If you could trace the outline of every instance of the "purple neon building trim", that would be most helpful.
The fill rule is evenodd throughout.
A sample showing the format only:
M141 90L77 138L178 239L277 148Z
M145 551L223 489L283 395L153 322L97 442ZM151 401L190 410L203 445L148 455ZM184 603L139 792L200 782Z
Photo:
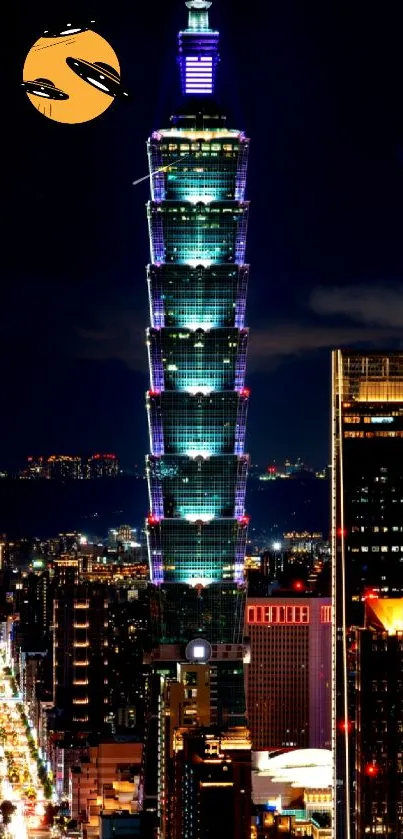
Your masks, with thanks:
M164 514L164 504L163 499L162 484L157 481L150 481L151 497L151 512L153 516L157 519L163 518ZM148 463L147 465L148 471L151 467L150 460L148 457Z
M182 95L207 96L214 94L216 71L219 59L218 49L219 39L219 32L210 29L208 18L208 8L210 4L206 4L204 8L193 6L188 2L189 14L188 28L178 33L178 60L180 71Z
M234 453L238 455L244 455L244 448L246 428L246 423L248 404L248 397L240 396L237 421L235 427L235 438Z
M149 357L149 364L152 390L159 391L163 390L165 385L163 364L161 356L160 345L153 338L152 334L149 329L147 332L147 337Z
M236 390L240 390L244 387L246 370L248 334L248 331L245 329L241 331L239 338L239 346L235 369L235 382L234 387Z
M160 402L156 397L149 394L147 401L150 445L152 455L159 457L164 454L164 438Z
M194 578L205 585L220 582L243 586L248 519L245 515L245 497L249 459L244 450L249 390L245 388L248 330L244 327L248 270L245 255L249 204L245 199L249 141L242 132L226 129L225 119L205 103L189 101L190 109L172 117L171 127L154 132L148 142L151 199L148 205L151 262L147 269L151 327L147 332L150 376L150 389L147 396L150 449L147 471L150 511L146 529L153 584L157 585L175 583L193 585ZM219 33L210 28L208 14L211 0L185 0L189 11L188 28L178 34L182 95L203 98L214 96L218 60ZM181 114L196 114L199 108L211 122L211 128Z
M245 506L246 485L249 459L247 455L244 455L239 458L239 463L237 481L235 492L234 516L237 518L244 516Z

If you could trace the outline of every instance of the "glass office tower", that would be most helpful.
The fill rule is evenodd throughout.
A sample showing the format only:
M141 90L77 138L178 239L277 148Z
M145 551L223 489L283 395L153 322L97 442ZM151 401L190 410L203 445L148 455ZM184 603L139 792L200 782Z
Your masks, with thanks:
M244 262L249 204L245 199L248 141L242 131L229 128L214 99L219 33L209 27L209 0L188 0L188 27L178 35L182 106L166 128L154 132L148 142L151 194L148 210L151 262L147 269L151 325L147 333L150 379L147 403L151 452L146 461L150 506L147 529L151 577L156 593L154 605L155 640L162 660L183 658L186 645L197 637L211 645L219 693L228 695L217 715L236 723L242 721L243 701L234 683L242 685L242 640L245 593L244 562L248 520L244 508L248 458L244 451L245 427L249 393L244 384L248 333L244 323L248 267ZM222 676L226 668L232 679Z
M333 353L333 430L332 497L334 638L333 649L333 724L335 759L334 790L336 839L360 839L364 836L403 837L403 760L401 731L403 727L403 676L401 652L403 648L403 507L403 352L364 352L338 350ZM372 603L371 618L368 607Z

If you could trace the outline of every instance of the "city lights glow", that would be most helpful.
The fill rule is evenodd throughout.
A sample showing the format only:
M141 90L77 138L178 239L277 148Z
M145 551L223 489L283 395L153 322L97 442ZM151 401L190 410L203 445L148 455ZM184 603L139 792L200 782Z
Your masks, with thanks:
M205 268L209 267L214 263L212 262L214 261L210 260L192 259L186 261L186 264L190 266L191 267L196 267L200 266Z
M23 705L21 696L15 696L16 687L13 673L12 662L9 657L7 645L3 642L0 646L0 683L2 688L0 698L0 727L2 731L2 743L0 747L0 793L2 801L6 800L11 802L15 808L6 834L13 839L29 839L31 829L41 829L47 799L54 800L54 791L49 785L49 780L40 780L43 765L41 760L35 730L29 722L27 708Z
M386 630L390 635L394 635L398 632L403 632L403 598L375 598L366 603L366 612L367 624L371 625L375 624Z
M332 786L332 751L325 749L313 749L297 749L271 757L269 752L259 751L253 753L253 764L259 773L270 776L273 783L289 784L293 787L301 789L313 788L318 789L326 789Z
M185 452L186 456L192 459L200 458L204 459L208 459L212 456L212 452L211 450L201 449L190 449Z
M185 197L185 200L193 204L201 203L206 204L210 203L216 200L216 196L212 195L189 195Z
M193 577L187 578L184 582L191 587L195 588L199 586L203 588L211 585L215 580L211 577L203 577Z
M191 331L201 330L206 332L214 328L215 324L211 322L188 322L184 324L185 328Z
M187 392L193 395L201 394L203 395L207 395L211 393L213 389L209 387L197 385L195 386L189 386L185 388L186 392Z

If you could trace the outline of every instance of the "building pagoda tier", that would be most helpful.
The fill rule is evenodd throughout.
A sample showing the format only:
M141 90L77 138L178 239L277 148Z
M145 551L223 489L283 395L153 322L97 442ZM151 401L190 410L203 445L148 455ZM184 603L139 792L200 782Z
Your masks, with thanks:
M248 272L245 256L249 203L244 199L249 142L244 133L227 127L226 120L214 100L215 75L218 63L218 33L210 29L208 17L209 0L188 0L189 17L188 28L179 34L179 60L184 105L166 128L153 133L148 142L151 194L147 209L151 260L147 269L150 309L150 326L147 332L150 378L147 402L150 443L147 470L150 510L146 525L152 583L163 588L169 601L169 590L182 591L182 602L189 604L189 621L182 617L182 638L197 631L215 636L216 641L238 641L242 633L239 602L244 596L244 564L248 519L244 512L248 458L244 450L249 391L245 386L245 375L248 331L244 323ZM165 627L161 634L176 636ZM211 605L204 610L200 600Z

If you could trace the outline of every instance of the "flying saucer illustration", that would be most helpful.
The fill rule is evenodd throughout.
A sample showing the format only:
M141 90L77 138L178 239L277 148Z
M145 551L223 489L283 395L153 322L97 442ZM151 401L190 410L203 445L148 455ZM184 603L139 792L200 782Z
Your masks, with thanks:
M32 81L23 82L22 85L26 92L36 96L53 100L65 100L69 98L68 94L61 90L55 87L54 83L47 79L39 78Z
M34 107L42 114L52 120L70 124L84 123L93 119L105 112L117 98L127 98L127 92L122 89L120 77L120 65L115 52L108 42L88 26L94 21L88 22L71 18L69 22L47 27L43 34L30 49L24 64L22 86Z
M99 62L91 63L82 59L69 57L65 59L68 67L87 83L101 90L108 95L113 97L122 96L128 96L128 92L122 91L119 73L116 72L113 67L103 62Z
M42 37L51 38L55 38L77 34L87 31L91 28L91 24L96 22L94 20L84 23L79 23L78 21L71 23L59 24L43 31Z

